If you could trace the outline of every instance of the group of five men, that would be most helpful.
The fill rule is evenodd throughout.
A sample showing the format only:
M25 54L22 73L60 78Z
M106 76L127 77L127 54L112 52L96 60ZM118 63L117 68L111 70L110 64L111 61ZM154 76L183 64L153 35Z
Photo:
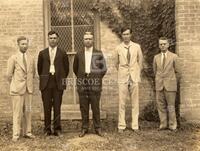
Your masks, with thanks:
M59 36L57 32L51 30L48 34L49 47L39 52L37 66L38 73L40 82L39 87L41 92L44 112L44 132L46 136L54 135L57 136L62 136L61 131L61 112L62 96L67 82L65 82L69 72L69 64L67 54L58 47ZM93 43L93 36L91 32L85 32L83 39L84 49L76 53L73 65L73 70L77 78L76 84L79 97L80 108L82 120L82 130L78 137L82 137L88 133L89 123L89 105L90 103L93 114L93 123L96 134L102 136L100 117L100 107L99 107L102 88L102 79L106 73L107 69L106 62L102 51L95 49ZM19 48L19 52L9 58L8 63L7 76L10 83L10 94L12 98L13 108L13 141L17 141L21 135L28 138L36 138L31 132L31 104L33 93L33 80L35 73L35 69L34 58L27 52L29 39L21 35L17 40ZM140 45L131 41L132 29L125 27L121 31L123 42L116 48L115 55L115 65L118 72L119 103L118 132L122 134L126 127L125 112L126 100L130 98L132 107L132 118L131 129L135 131L139 130L138 117L139 119L139 86L138 84L141 80L140 76L142 69L143 56ZM169 40L163 37L159 39L159 46L162 52L154 57L153 68L155 73L157 104L160 120L160 130L164 130L168 128L171 130L176 130L177 126L175 111L175 100L177 88L176 75L176 65L177 55L168 51L169 45ZM52 106L54 111L53 128L53 132L51 126L51 116Z

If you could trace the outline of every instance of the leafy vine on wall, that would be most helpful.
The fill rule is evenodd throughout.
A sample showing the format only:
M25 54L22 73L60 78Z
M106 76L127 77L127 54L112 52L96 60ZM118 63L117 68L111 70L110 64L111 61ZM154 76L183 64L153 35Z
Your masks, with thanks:
M133 31L132 40L140 44L142 48L146 64L146 68L144 69L144 73L148 79L152 82L154 78L152 67L153 58L155 54L159 53L158 43L158 39L162 36L166 36L170 41L170 51L175 52L175 38L176 40L175 33L175 2L172 0L158 0L148 1L148 4L141 0L141 4L133 6L121 1L114 0L106 2L107 1L93 3L90 8L94 11L97 11L100 15L101 19L108 24L109 28L114 32L120 37L120 33L121 27L126 26L131 27ZM115 9L119 12L117 14ZM114 10L113 5L115 8Z

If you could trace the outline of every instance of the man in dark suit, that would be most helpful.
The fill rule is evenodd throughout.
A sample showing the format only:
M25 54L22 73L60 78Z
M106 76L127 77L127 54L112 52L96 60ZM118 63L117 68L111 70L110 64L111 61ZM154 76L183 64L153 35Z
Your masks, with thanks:
M62 100L63 90L66 89L65 80L69 72L69 64L67 54L59 48L57 47L59 38L59 34L54 31L49 31L48 36L49 47L41 51L40 52L38 58L38 65L37 63L39 78L40 76L40 88L42 95L43 107L44 109L45 135L48 136L52 134L51 127L51 113L52 107L53 105L54 113L54 122L53 120L54 128L54 135L56 136L60 136L61 134L61 121L60 123L61 116L61 112L60 114Z
M85 46L84 50L78 52L75 56L73 67L74 72L77 77L77 90L79 95L80 107L82 119L82 130L79 136L79 137L83 137L88 131L89 121L89 104L91 104L91 108L93 113L93 122L96 134L100 136L103 136L101 131L100 114L100 110L99 105L102 88L102 79L106 72L107 71L106 64L102 51L96 50L93 46L93 36L91 32L86 32L84 35L84 46Z

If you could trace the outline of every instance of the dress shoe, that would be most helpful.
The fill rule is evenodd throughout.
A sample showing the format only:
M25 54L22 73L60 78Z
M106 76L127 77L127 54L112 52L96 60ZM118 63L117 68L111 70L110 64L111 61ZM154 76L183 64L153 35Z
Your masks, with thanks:
M46 136L50 136L52 133L49 131L48 131L43 134Z
M63 137L62 133L60 132L62 131L55 131L54 134L54 136Z
M175 129L171 129L169 128L170 131L175 133L179 130Z
M159 130L157 131L163 131L169 129L166 127L162 127L157 129Z
M83 129L79 135L79 137L84 137L87 132L88 134L88 130L84 129Z
M103 137L103 133L102 133L101 129L96 129L95 131L98 136Z
M140 131L140 129L132 129L132 131L136 133Z
M19 139L19 137L13 137L12 140L13 142L17 142Z
M26 134L24 137L26 138L33 139L36 137L32 134Z

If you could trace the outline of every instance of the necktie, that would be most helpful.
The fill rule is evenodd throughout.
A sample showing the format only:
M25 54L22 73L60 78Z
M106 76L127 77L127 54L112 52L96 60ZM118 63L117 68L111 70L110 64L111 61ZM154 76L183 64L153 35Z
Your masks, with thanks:
M129 65L130 62L130 45L127 49L126 47L127 51L127 59Z
M27 63L25 58L25 54L23 52L23 62L25 69L26 73L27 71Z
M166 57L165 53L163 53L163 65L162 63L163 69L164 69Z

